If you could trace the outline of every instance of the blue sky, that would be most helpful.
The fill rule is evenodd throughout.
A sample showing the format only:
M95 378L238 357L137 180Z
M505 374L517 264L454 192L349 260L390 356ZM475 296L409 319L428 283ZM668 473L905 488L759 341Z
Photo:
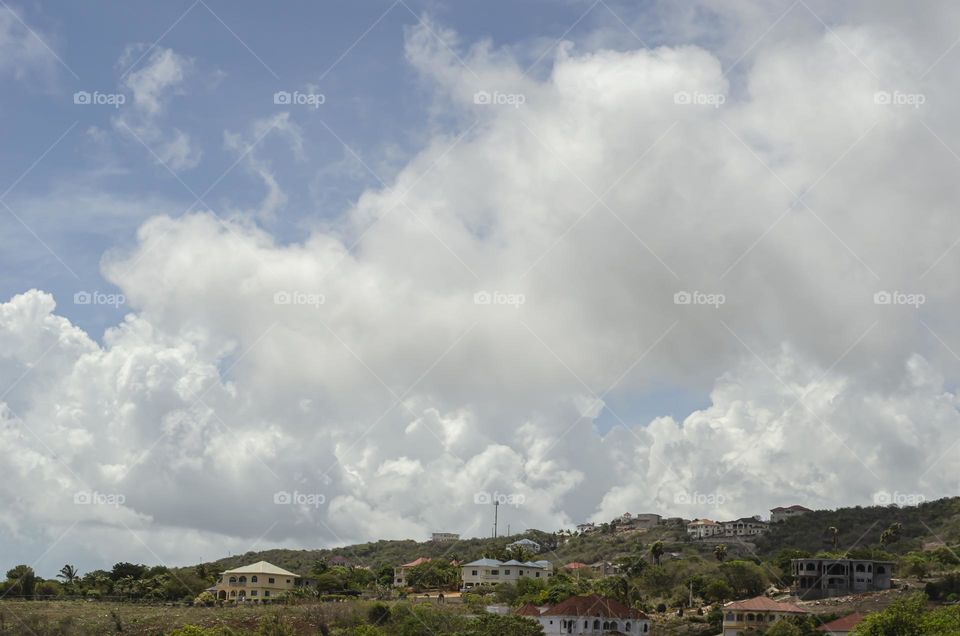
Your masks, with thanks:
M775 505L838 506L888 500L890 492L932 498L955 492L960 334L958 323L960 243L956 69L958 6L943 0L921 14L897 2L517 1L473 2L40 2L0 0L0 451L10 463L0 491L0 562L39 560L47 575L71 558L84 570L120 561L185 563L257 547L319 547L383 538L426 538L433 530L485 535L489 516L475 495L499 491L526 502L508 511L512 527L554 530L631 511L716 518L761 514ZM306 492L321 506L280 505L276 495ZM811 459L810 440L833 440ZM275 103L277 93L308 103Z

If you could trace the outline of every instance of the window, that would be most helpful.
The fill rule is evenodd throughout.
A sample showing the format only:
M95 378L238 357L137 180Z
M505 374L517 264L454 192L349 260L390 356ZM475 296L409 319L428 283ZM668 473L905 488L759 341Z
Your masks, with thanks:
M271 594L269 590L264 591L264 597L269 597Z
M632 626L630 622L627 622L625 625L625 630L626 632L630 632L632 628Z
M235 583L237 582L237 578L235 576L231 576L229 579L230 584L231 583Z
M231 591L231 597L236 597L237 594L236 590L232 590L234 591Z
M289 584L291 583L291 579L286 579L286 583Z
M268 578L268 583L272 584L275 583L275 579L273 578Z
M478 575L478 571L476 570L472 570L472 576L476 576Z
M726 614L725 620L728 622L732 622L736 619L734 619L734 615L731 611Z
M254 583L258 582L258 578L256 575L252 575L250 580L251 580L252 583Z
M258 595L258 591L256 590L252 590L250 593L251 596L256 596Z
M600 623L599 619L595 619L594 622L593 626L594 630L600 629Z
M535 575L535 577L540 577L540 572L536 572Z
M246 583L247 580L245 576L240 576L239 578L239 582L242 583Z
M510 575L510 571L509 569L505 569L504 571L504 575L506 576Z
M499 576L499 570L491 570L490 573L491 575L495 576Z

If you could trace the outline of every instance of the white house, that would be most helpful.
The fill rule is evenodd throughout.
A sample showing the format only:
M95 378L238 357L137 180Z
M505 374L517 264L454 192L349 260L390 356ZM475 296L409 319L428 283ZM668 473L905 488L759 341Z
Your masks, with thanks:
M617 601L594 594L592 595L571 597L556 605L542 610L531 605L522 606L515 614L528 617L539 622L546 635L573 634L623 634L631 636L650 634L651 623L646 614L641 611L632 609Z
M525 538L512 542L506 546L507 548L518 547L529 551L535 554L541 552L541 545L535 541Z
M529 562L520 562L515 560L503 561L495 559L480 559L461 566L462 581L464 590L483 585L494 585L505 582L515 583L522 578L547 579L554 574L551 562L544 560Z
M723 525L709 519L695 519L687 524L686 529L689 536L694 539L702 539L722 535L724 530Z
M777 507L771 510L771 523L777 523L793 517L812 512L812 510L800 505L792 505L788 507Z

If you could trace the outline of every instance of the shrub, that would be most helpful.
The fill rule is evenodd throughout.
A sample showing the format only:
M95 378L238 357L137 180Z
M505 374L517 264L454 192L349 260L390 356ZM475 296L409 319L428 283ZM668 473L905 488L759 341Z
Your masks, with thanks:
M205 591L200 594L194 599L194 604L200 606L207 607L211 607L215 605L216 602L216 598L211 592Z
M367 620L373 625L381 625L389 622L391 615L390 607L383 603L376 603L370 607L367 613Z

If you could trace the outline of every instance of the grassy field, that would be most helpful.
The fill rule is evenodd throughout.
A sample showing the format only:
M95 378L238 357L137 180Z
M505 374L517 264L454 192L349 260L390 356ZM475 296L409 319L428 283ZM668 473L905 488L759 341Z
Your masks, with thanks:
M262 618L279 613L296 634L321 634L321 625L335 626L348 624L365 613L368 603L328 603L290 606L202 607L151 606L145 605L76 601L2 601L0 605L0 636L100 636L110 634L121 634L135 636L164 636L180 626L189 625L208 627L225 627L239 631L255 633Z

